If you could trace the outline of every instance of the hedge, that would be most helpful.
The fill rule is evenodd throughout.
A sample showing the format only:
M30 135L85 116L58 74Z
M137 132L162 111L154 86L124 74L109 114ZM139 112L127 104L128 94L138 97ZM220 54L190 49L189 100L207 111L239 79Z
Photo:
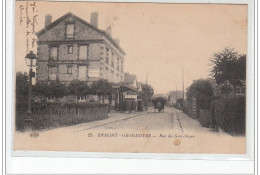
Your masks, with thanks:
M43 104L39 103L33 103L32 105L32 109L33 123L34 129L53 128L57 127L73 125L86 122L98 120L105 119L108 117L109 106L108 104L86 103L47 103ZM17 111L16 112L16 118L17 118L16 122L19 122L17 126L17 129L22 130L24 122L20 122L23 120L22 116L24 115L24 111L19 110Z
M245 133L245 110L246 104L245 97L239 96L241 97L235 96L229 96L229 97L215 101L212 103L211 107L211 111L212 123L221 128L226 132L232 135L244 135Z
M201 126L206 127L210 127L210 119L211 121L210 116L210 110L204 109L200 109L199 112L199 117L198 119L201 125Z
M120 109L124 111L128 111L135 110L137 105L137 102L135 101L127 100L129 101L124 100L126 101L121 101L120 105Z

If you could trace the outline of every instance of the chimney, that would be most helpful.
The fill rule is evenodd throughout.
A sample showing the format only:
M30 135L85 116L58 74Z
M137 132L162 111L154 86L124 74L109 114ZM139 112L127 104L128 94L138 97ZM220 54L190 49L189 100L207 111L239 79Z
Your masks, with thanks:
M116 38L114 40L117 45L119 46L120 44L120 39Z
M49 25L52 21L52 16L49 14L48 13L45 17L45 27Z
M90 24L96 27L97 29L98 27L98 13L96 12L92 12L90 16Z
M112 37L112 29L110 25L108 28L107 26L106 32L108 35Z

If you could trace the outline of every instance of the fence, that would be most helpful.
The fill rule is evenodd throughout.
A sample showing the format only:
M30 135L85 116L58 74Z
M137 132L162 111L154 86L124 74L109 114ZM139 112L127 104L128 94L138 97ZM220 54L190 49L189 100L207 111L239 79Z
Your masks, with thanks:
M54 128L57 127L73 125L77 124L91 121L104 119L108 117L108 104L85 103L69 103L65 104L57 103L35 103L32 107L32 125L34 129ZM26 105L17 104L16 117L16 126L17 130L23 130L26 124L25 122L26 114L25 110L21 107Z

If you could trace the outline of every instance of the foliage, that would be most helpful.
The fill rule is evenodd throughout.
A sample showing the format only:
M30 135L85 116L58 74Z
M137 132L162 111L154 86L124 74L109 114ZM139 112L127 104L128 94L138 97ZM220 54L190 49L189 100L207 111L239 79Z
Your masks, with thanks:
M223 99L220 99L214 102L211 111L211 116L216 124L218 126L224 130L226 132L231 134L232 135L241 135L245 134L245 111L246 113L245 106L245 97L231 96L228 97Z
M62 83L57 80L55 81L53 81L48 84L50 85L47 85L46 90L46 96L49 97L57 97L55 98L64 97L66 94L66 86Z
M28 97L29 83L28 84L29 77L27 73L26 72L22 73L23 72L17 72L16 75L16 96L17 100L19 98L23 98L23 99Z
M199 112L199 116L198 121L200 122L201 126L206 127L210 127L210 111L206 109L207 110L203 109L200 109Z
M177 103L179 106L183 106L184 104L184 99L182 98L178 98L177 101Z
M48 89L49 90L47 82L43 81L37 81L33 88L33 91L34 95L39 96L46 97L48 93Z
M87 83L76 79L72 81L68 84L67 91L67 93L70 95L74 95L78 97L82 97L87 95L90 94L91 94L91 90Z
M137 105L137 102L128 100L123 100L125 101L121 101L120 105L120 109L124 111L128 111L135 110Z
M237 86L242 85L242 80L245 80L246 76L246 55L239 55L237 51L236 51L232 48L227 47L222 51L214 54L214 55L210 60L213 65L213 67L211 71L212 76L214 77L218 85L224 87L223 89L222 87L222 91L227 92L231 90L228 87L231 85L234 87L234 91Z
M68 103L64 104L58 103L47 103L45 104L41 103L33 106L33 114L35 117L33 121L33 125L35 129L52 128L73 125L86 122L98 120L105 119L108 117L108 105L106 104L101 104L73 103Z
M143 99L147 99L146 98L150 101L151 97L154 95L154 90L151 85L147 84L142 84L142 91L139 95L139 98Z
M112 90L112 85L108 82L109 81L104 79L100 79L97 81L93 82L92 86L91 87L91 88L94 93L95 94L99 96L104 95L110 95Z
M213 89L211 85L207 80L200 79L195 81L194 81L192 85L187 89L187 100L190 101L192 100L192 96L193 97L197 99L197 102L198 108L203 109L208 109L210 108L209 104L210 105L211 96L213 96Z

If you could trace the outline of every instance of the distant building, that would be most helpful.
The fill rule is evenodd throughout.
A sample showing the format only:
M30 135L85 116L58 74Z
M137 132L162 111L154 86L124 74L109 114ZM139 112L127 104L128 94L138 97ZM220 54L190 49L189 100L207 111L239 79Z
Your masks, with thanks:
M183 98L183 91L177 90L177 92L175 91L170 91L168 97L168 101L170 105L173 105L177 103L177 99L182 98Z
M209 81L213 89L213 94L216 96L222 96L224 97L230 95L234 95L234 88L229 82L228 86L230 89L229 91L225 93L221 91L221 86L217 85L216 80L211 78L209 78L205 80ZM246 82L244 81L242 81L242 84L240 86L236 87L235 94L235 95L240 96L241 96L245 95L246 91Z
M115 83L124 81L124 59L125 53L119 45L119 39L112 39L112 30L109 26L106 31L98 29L98 13L91 13L90 20L90 24L72 13L68 13L53 22L52 21L52 15L46 15L45 20L45 27L37 33L38 41L37 40L38 47L37 49L38 61L36 69L36 81L54 81L58 79L62 82L66 83L75 79L88 82L92 82L102 78Z

